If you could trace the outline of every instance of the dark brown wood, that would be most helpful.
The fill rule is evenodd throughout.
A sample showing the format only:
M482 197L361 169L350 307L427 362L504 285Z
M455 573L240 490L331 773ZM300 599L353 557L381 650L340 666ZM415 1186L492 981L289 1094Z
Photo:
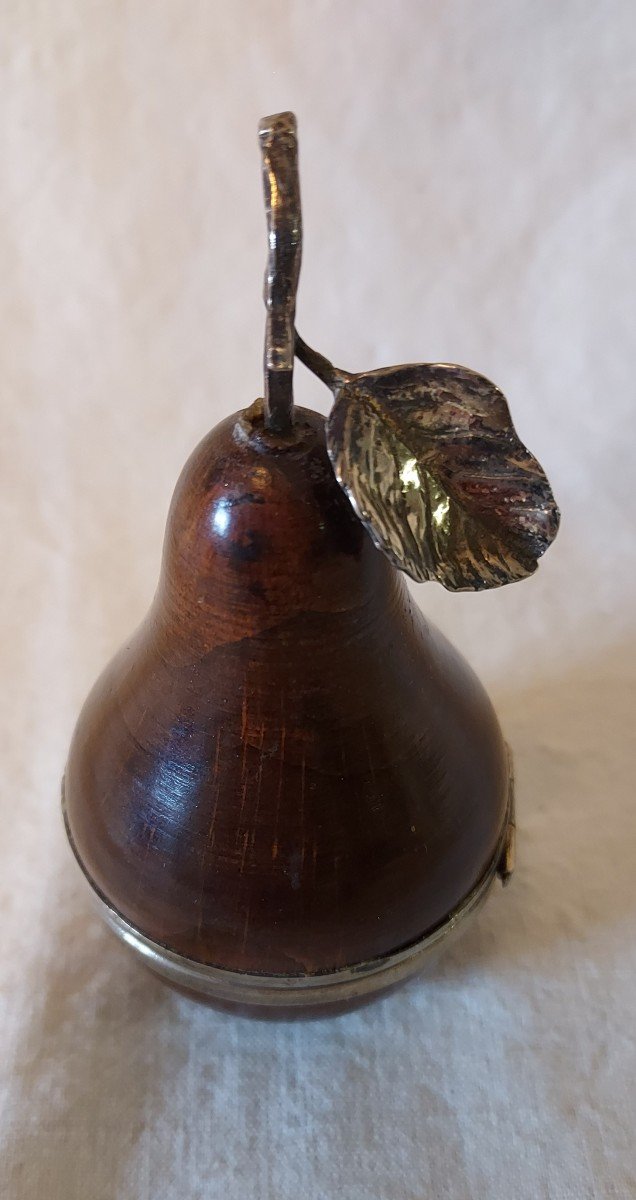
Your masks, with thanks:
M67 821L78 856L97 889L125 918L149 937L192 959L239 971L293 974L334 970L395 951L433 929L468 894L492 859L504 819L507 795L507 754L493 709L472 671L412 603L403 579L372 543L335 479L326 454L323 418L298 408L292 437L278 437L264 429L261 408L225 419L195 450L179 480L169 516L160 585L145 623L109 666L84 705L71 748L65 781Z

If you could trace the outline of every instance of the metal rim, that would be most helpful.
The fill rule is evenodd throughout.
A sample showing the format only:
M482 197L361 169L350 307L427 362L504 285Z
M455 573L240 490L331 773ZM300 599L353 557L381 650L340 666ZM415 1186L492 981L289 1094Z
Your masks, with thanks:
M236 972L198 962L175 953L168 948L148 938L125 919L93 890L94 900L102 917L113 932L138 955L147 967L168 981L204 996L224 1001L261 1006L301 1007L361 998L388 987L416 973L438 948L450 938L481 907L496 877L498 860L495 859L467 899L436 929L400 951L336 971L310 976L274 976Z
M327 1004L362 998L389 987L418 972L440 947L448 942L482 906L498 874L506 884L513 869L510 847L515 825L514 788L511 757L509 752L509 795L506 813L495 853L486 870L471 891L443 922L414 942L394 952L335 971L306 976L253 974L229 970L190 959L147 937L111 905L88 874L75 845L68 822L64 797L64 779L62 783L62 809L69 843L86 879L101 917L122 942L132 949L148 968L169 982L208 998L263 1007L297 1007Z

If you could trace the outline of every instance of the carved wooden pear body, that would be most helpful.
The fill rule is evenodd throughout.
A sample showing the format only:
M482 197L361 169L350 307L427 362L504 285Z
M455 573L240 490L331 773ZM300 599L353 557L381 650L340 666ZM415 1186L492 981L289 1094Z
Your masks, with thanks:
M492 864L505 826L509 788L506 749L490 703L470 669L415 608L400 574L373 544L335 479L326 453L323 417L298 409L292 439L268 434L258 413L231 416L203 440L181 474L169 516L160 584L148 618L99 679L80 717L66 771L65 800L69 832L78 857L98 893L134 930L180 956L227 971L293 977L336 972L393 954L424 938L459 907Z
M530 575L558 529L559 514L545 473L515 433L505 397L487 378L460 366L423 363L351 375L308 346L294 329L302 237L295 117L282 112L259 125L268 231L263 400L225 420L204 439L183 469L169 514L160 583L147 619L106 670L86 702L73 739L63 785L68 838L110 925L146 962L172 982L219 1000L291 1006L357 999L406 977L484 898L498 873L505 883L513 867L514 815L510 759L491 705L472 671L412 603L401 571L458 591L498 586ZM327 423L315 412L294 408L292 382L296 354L332 391L335 402Z

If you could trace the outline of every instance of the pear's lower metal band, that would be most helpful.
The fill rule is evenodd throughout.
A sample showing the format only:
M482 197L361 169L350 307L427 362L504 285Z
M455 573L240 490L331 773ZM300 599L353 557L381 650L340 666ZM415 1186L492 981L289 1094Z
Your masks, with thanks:
M147 966L165 979L181 987L216 1000L267 1007L300 1007L358 999L390 986L416 973L437 947L443 942L481 906L496 876L494 863L464 904L434 931L402 951L333 972L308 976L268 976L231 971L197 962L179 955L146 937L94 893L101 915L119 938L135 951Z
M145 936L110 905L94 886L79 857L64 815L70 844L87 879L100 914L116 935L137 954L147 967L173 984L216 1000L265 1007L300 1007L359 999L388 987L416 973L437 948L448 941L482 905L498 874L505 884L511 873L515 821L513 785L511 772L509 802L496 852L486 870L470 893L442 923L417 941L398 951L336 971L304 976L263 975L232 971L199 962L178 954Z

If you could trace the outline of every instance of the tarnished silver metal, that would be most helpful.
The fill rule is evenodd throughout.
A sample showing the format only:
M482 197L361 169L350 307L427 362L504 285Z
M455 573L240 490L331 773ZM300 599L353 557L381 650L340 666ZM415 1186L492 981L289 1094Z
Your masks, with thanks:
M450 937L464 929L467 920L479 910L499 873L500 857L499 853L468 898L435 930L402 951L331 973L303 976L268 976L228 971L185 958L148 939L94 893L94 897L103 918L114 932L156 973L175 984L214 999L261 1006L304 1007L361 998L388 987L417 973L442 945L446 945Z
M558 530L559 512L544 471L516 434L505 397L497 387L480 374L460 366L442 363L405 365L350 375L307 346L294 330L295 306L302 250L302 232L296 121L291 111L264 118L259 125L269 245L264 294L267 311L264 360L265 379L264 424L285 436L291 430L293 419L293 364L295 353L332 391L336 400L327 422L327 447L337 479L377 546L401 569L417 581L436 580L453 591L479 590L500 586L530 576Z
M401 569L417 581L436 580L452 591L480 590L500 586L530 576L558 531L559 513L545 472L517 436L504 395L493 383L472 370L447 363L405 365L352 375L334 367L297 337L296 353L332 390L336 400L327 422L327 447L337 478L377 546Z
M264 298L267 311L264 356L264 375L265 423L270 428L282 433L292 425L293 403L292 384L293 380L295 307L302 252L302 231L296 118L292 112L283 112L262 119L259 124L259 138L262 156L264 191L269 245L264 287Z
M171 983L215 1000L264 1007L301 1008L364 998L406 979L420 971L455 935L464 930L469 919L477 913L486 899L497 877L505 884L510 877L505 868L505 858L514 824L514 787L511 773L508 806L497 848L487 868L473 889L440 925L403 949L341 970L313 975L267 975L230 971L187 958L148 938L113 908L95 886L78 855L66 818L63 796L62 805L69 842L90 886L93 899L99 913L111 930L154 972Z

